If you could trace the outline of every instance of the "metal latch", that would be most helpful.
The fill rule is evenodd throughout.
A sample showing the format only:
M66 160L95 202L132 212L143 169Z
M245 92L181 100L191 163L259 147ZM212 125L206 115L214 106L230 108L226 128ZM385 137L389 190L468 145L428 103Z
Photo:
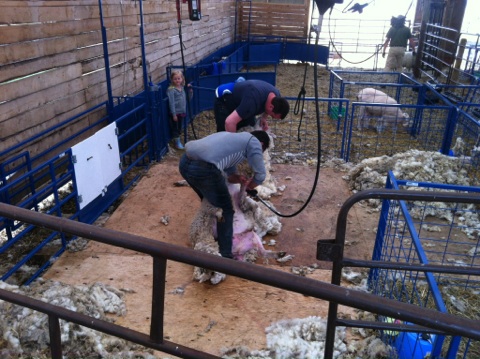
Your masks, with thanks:
M329 239L325 240L317 240L317 253L316 260L327 261L332 262L337 260L341 260L341 256L342 250L341 245L335 243L335 239Z

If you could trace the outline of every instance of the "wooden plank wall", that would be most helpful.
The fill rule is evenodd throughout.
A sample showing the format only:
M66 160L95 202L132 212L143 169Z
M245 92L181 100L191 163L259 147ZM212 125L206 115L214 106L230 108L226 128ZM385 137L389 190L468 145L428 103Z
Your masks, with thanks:
M107 91L100 18L99 0L79 0L9 1L0 1L0 152L102 102L107 100ZM138 0L102 0L102 10L107 34L113 96L135 94L143 90L140 37L140 9ZM188 19L187 4L181 3L181 25L186 65L195 63L216 50L233 42L235 3L230 0L202 0L202 20L193 22ZM164 80L167 65L181 66L181 57L176 2L171 0L143 0L146 52L151 78L155 83ZM105 115L99 111L86 117L50 136L40 140L28 147L32 155L41 152L77 130Z
M308 35L310 11L310 2L306 1L302 4L295 4L243 1L239 3L238 18L239 16L239 35L244 39L249 39L248 35L253 36L297 37L305 39Z

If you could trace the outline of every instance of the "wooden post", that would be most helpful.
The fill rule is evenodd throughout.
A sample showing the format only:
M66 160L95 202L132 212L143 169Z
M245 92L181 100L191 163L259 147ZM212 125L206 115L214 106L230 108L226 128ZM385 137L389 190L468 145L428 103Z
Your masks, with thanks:
M421 25L419 40L417 48L417 51L414 64L412 70L413 75L416 79L420 79L421 77L421 64L423 49L425 41L425 35L427 22L424 20L422 20Z
M457 49L459 38L459 34L461 30L462 24L467 2L467 0L446 0L445 5L444 18L443 16L442 26L457 30L458 34L452 31L446 31L444 35L449 41L443 42L442 46L445 50L440 57L444 62L450 65L454 63L455 58L455 54Z
M459 72L461 65L466 45L467 41L465 38L462 38L459 45L457 55L456 53L456 58L454 67L452 70L451 82L456 83L457 83L458 78L459 76Z
M424 42L425 44L425 38L426 26L429 20L431 4L431 0L424 0L423 2L419 1L417 4L415 18L415 22L418 20L420 23L420 32L417 46L417 50L415 59L412 70L413 75L417 79L421 79L421 70L420 72Z

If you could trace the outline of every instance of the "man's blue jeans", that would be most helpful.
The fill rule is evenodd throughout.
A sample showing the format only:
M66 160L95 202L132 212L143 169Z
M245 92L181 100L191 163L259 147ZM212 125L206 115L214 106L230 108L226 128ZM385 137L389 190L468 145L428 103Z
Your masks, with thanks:
M236 108L233 98L233 94L227 94L215 99L214 104L214 115L216 123L216 131L219 132L225 131L225 122L227 118ZM237 125L237 129L248 126L255 126L256 122L255 116L246 119L242 119Z
M224 257L233 258L232 251L233 223L233 219L234 213L231 196L228 189L224 175L216 166L210 163L198 160L191 160L185 154L180 158L179 169L180 173L202 200L204 197L211 204L216 207L221 208L223 212L223 221L217 222L217 239L219 246L219 252Z

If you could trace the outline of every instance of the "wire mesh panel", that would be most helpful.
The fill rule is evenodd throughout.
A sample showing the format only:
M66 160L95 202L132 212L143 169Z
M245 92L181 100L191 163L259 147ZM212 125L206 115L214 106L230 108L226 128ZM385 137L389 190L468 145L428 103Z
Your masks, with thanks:
M323 161L333 158L341 158L343 153L345 130L345 118L347 115L348 105L348 101L341 99L321 99L317 102L312 98L307 98L302 108L299 108L297 112L281 121L274 121L271 128L275 136L275 147L273 159L290 162L296 162L296 160L319 159ZM288 131L284 130L288 127Z
M430 202L413 202L388 200L383 203L373 256L373 260L401 263L438 265L444 268L462 268L463 271L446 270L436 273L411 270L371 269L369 277L369 288L377 295L456 315L472 318L478 318L478 291L480 287L480 279L478 275L480 267L480 209L472 204ZM433 333L414 333L385 331L382 338L396 348L400 358L446 357L453 358L464 357L472 358L480 356L480 343L463 338L449 337ZM477 197L480 193L480 187L474 187L414 182L396 179L390 171L387 182L387 188L420 190L443 190L453 192L467 192Z
M441 91L443 96L450 100L453 103L457 104L461 107L471 104L480 104L480 85L437 85L436 88Z
M442 145L448 125L452 120L452 107L436 106L418 106L371 104L352 102L346 125L348 129L348 142L345 153L344 160L357 163L367 158L386 155L390 156L413 149L428 151L442 151ZM405 113L409 117L403 117Z
M454 155L463 158L465 162L471 165L470 167L469 176L473 179L478 178L478 169L480 165L480 122L468 114L463 111L459 111L453 136L455 143L452 147L452 151Z
M334 99L320 98L317 103L314 98L306 98L302 101L295 103L295 98L287 97L291 110L288 116L282 120L269 120L269 130L273 137L273 147L270 151L271 160L276 163L301 163L314 164L319 158L321 162L334 158L342 158L344 154L344 148L346 144L346 135L345 120L348 115L348 101L344 99ZM204 111L195 118L187 130L189 139L196 139L204 137L216 131L215 122L213 111Z
M73 187L74 175L71 156L71 151L67 151L63 156L58 156L42 165L32 169L28 156L25 156L27 172L13 173L8 179L4 180L0 192L0 201L35 211L47 213L56 216L67 216L74 220L78 212L77 193ZM39 276L42 271L51 264L50 259L40 251L48 252L56 257L63 252L69 239L65 235L40 228L17 221L10 220L5 218L0 218L0 280L15 283L27 283ZM10 258L16 255L20 257L18 263L11 263ZM6 161L7 163L1 165L2 170L10 164ZM24 270L18 272L20 266Z
M442 151L442 147L444 146L444 142L451 125L455 122L456 111L454 107L440 106L422 106L419 107L412 125L411 133L417 140L419 144L419 149L434 151L439 151L448 153L448 151Z
M330 81L330 86L329 97L342 97L344 96L349 97L348 90L345 94L345 84L348 83L357 83L355 82L369 83L381 85L388 83L395 84L400 83L400 78L402 74L398 72L388 72L366 71L331 70Z
M394 99L400 104L418 104L419 90L422 86L420 83L403 73L395 72L354 71L348 71L332 70L330 74L330 81L329 96L334 97L347 98L353 101L357 101L359 91L365 88L373 88L384 93Z
M467 113L477 120L480 120L480 85L438 85L437 87L438 91L441 91L442 96L449 100L453 104Z
M396 72L341 71L331 70L329 95L337 95L351 100L352 104L349 118L347 139L348 143L343 157L346 161L357 162L372 156L391 155L397 152L405 151L411 148L418 148L417 140L413 139L412 126L420 124L421 114L418 108L410 105L418 105L423 94L421 84L405 74ZM374 105L378 103L383 103L388 105ZM360 101L365 104L355 104Z

